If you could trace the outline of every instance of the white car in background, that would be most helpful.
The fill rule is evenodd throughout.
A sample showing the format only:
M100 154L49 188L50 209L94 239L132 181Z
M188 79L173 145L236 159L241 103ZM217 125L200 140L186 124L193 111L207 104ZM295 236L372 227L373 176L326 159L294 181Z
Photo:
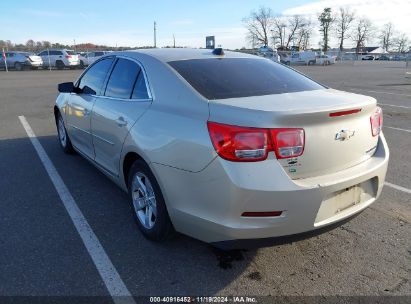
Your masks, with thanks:
M335 58L335 57L328 55L318 55L315 60L316 64L321 65L326 65L335 64L336 59Z
M82 54L81 53L79 58L80 60L80 67L83 68L93 63L102 56L103 56L111 52L108 51L95 51L91 52L87 52Z
M259 48L258 53L259 56L269 59L275 62L280 63L281 59L277 51L271 48L266 46L263 46Z
M284 63L288 65L297 65L302 64L307 65L311 65L316 63L316 58L317 54L315 52L311 51L301 51L303 52L298 52L294 53L290 56L288 56L284 59L283 60Z
M59 49L47 49L49 50L44 50L37 55L42 58L43 62L43 68L51 67L55 67L60 70L66 68L74 69L80 65L79 56L73 50Z

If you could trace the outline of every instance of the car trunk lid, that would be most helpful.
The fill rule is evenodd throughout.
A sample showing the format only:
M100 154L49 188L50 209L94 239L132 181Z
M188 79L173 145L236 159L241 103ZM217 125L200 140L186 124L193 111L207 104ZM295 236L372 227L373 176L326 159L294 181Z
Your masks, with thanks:
M210 114L209 120L221 123L242 126L264 128L303 128L305 135L305 145L303 154L298 157L282 159L278 160L292 179L303 178L335 172L354 166L370 158L374 152L378 141L378 136L372 136L370 122L370 117L376 107L376 99L366 96L343 92L330 89L308 91L252 97L215 100L209 102Z

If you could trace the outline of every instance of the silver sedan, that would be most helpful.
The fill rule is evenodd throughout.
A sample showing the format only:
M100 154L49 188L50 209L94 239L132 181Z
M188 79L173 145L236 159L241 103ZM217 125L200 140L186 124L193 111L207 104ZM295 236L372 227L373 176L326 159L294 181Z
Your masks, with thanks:
M379 197L384 183L389 155L388 147L381 131L382 113L374 98L330 89L285 66L260 57L221 50L150 49L112 53L99 59L86 70L75 83L60 83L58 96L54 110L60 144L66 153L76 151L90 161L129 194L137 225L146 237L153 240L165 240L175 230L221 247L241 246L243 241L293 235L315 230L344 220L362 211Z

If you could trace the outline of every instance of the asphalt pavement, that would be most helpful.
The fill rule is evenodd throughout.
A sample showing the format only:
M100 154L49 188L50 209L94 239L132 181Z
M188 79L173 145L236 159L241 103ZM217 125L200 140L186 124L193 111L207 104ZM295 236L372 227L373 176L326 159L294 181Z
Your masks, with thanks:
M149 242L139 232L134 222L127 195L83 158L78 155L64 155L57 141L53 112L58 83L76 79L82 71L60 71L0 72L0 290L0 296L110 296L106 285L84 245L18 117L25 117L125 285L133 296L212 295L341 296L395 296L406 295L411 299L411 194L388 186L384 188L381 198L369 208L346 224L320 235L293 243L229 253L224 255L202 242L180 235L163 244ZM391 153L387 182L411 190L411 80L405 78L405 64L401 62L347 62L329 66L296 67L302 72L331 87L376 97L384 112L384 131Z

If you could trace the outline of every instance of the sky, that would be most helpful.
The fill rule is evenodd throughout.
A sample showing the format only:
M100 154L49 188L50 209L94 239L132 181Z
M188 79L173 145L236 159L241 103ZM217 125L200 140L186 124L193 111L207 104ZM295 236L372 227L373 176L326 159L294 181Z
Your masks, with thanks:
M28 40L58 42L70 44L88 42L113 46L134 46L139 47L153 45L153 21L157 22L157 46L172 46L174 34L177 46L205 47L205 36L212 35L216 36L216 44L232 49L250 46L246 40L246 31L242 19L261 6L270 7L276 15L285 15L302 14L313 20L317 19L317 14L325 7L329 6L336 10L340 6L350 7L360 16L364 15L379 26L391 21L397 30L406 33L411 39L411 0L337 0L289 0L285 1L275 0L208 0L204 1L188 0L165 0L147 1L135 0L99 1L69 0L64 2L52 0L34 1L20 0L0 2L0 12L6 12L0 16L0 40L10 40L14 43L24 43ZM318 46L319 35L316 28L312 41L312 46Z

